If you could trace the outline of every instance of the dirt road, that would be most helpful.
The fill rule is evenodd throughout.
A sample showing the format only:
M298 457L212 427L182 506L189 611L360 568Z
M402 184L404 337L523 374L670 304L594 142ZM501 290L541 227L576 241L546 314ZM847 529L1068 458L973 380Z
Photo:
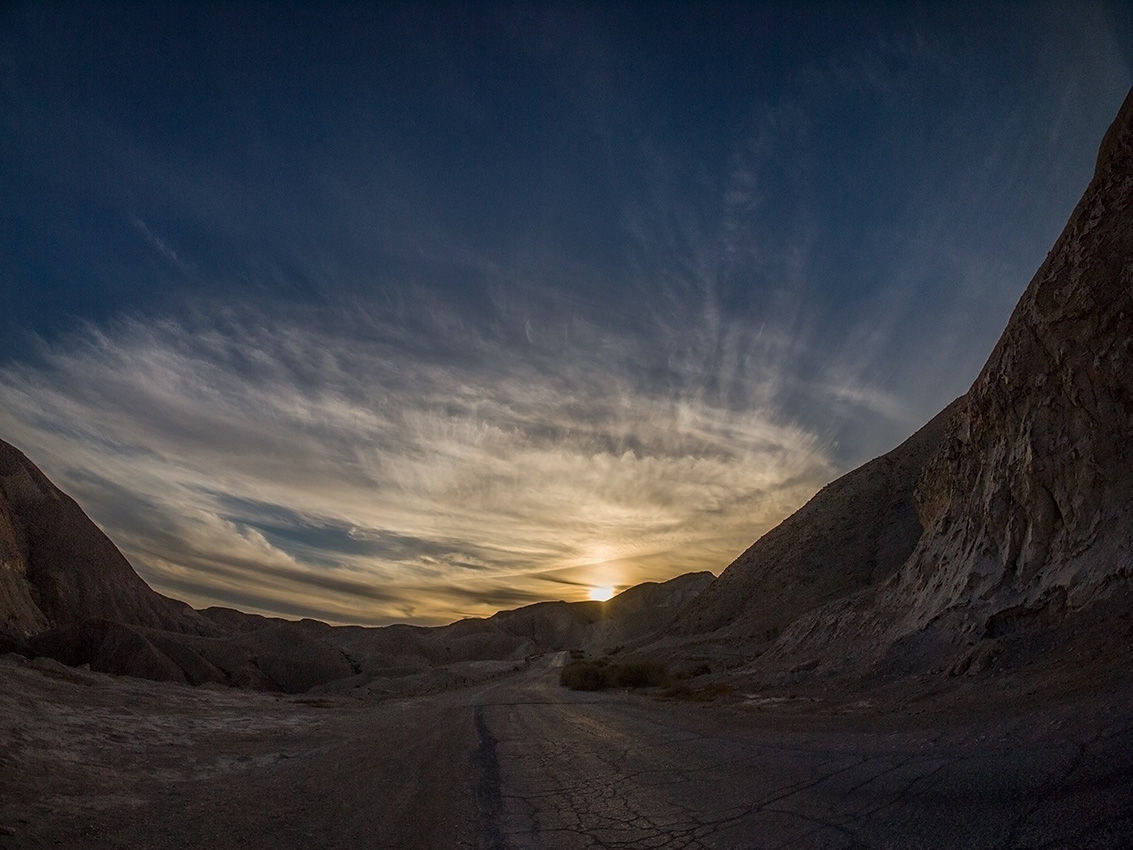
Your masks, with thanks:
M541 668L475 687L429 696L362 704L189 689L87 674L66 678L0 661L0 849L59 847L120 848L686 848L1127 848L1133 845L1133 731L1123 705L1098 706L1086 716L1078 709L1027 711L979 720L884 711L863 704L811 710L753 698L728 708L662 701L645 694L581 694L560 689L553 669Z

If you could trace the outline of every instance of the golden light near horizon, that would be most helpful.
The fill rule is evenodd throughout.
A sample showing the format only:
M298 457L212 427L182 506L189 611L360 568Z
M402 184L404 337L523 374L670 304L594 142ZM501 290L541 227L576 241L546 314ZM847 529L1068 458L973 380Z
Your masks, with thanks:
M615 595L615 588L611 586L594 586L589 589L589 599L593 601L607 601Z

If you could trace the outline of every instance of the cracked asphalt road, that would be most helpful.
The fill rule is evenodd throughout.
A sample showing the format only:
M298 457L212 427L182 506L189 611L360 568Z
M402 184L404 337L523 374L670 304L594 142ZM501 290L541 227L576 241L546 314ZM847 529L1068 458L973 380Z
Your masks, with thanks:
M638 695L573 693L559 687L546 675L510 682L489 694L477 710L494 752L500 785L498 812L490 812L489 847L522 850L737 848L990 848L1133 848L1133 731L1121 716L1100 719L1072 735L1056 722L1036 729L1034 715L972 726L962 722L931 730L875 716L803 717L670 704Z
M438 694L374 702L211 691L72 671L51 673L0 663L0 850L54 848L269 848L563 850L578 848L770 850L774 848L940 848L1129 850L1133 845L1133 714L1121 691L1049 705L1037 700L966 716L967 697L921 716L923 703L753 699L726 706L661 701L648 693L574 693L558 686L556 668L534 668L493 682Z

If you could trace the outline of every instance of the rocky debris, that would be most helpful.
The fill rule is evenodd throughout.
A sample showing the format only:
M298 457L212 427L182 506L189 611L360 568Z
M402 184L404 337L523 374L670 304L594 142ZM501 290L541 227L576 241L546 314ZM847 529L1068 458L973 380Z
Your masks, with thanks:
M31 638L31 646L39 656L46 656L74 667L85 665L96 671L163 681L188 682L183 669L137 629L108 620L91 620L75 624L69 624L46 631Z

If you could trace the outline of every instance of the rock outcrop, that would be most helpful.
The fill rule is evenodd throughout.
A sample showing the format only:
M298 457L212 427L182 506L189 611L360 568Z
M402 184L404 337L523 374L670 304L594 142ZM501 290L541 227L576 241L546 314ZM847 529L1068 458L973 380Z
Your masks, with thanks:
M1133 578L1133 281L1133 97L1131 93L1103 141L1093 179L1058 240L1026 290L982 372L964 398L941 447L921 475L916 504L926 532L888 595L908 608L900 627L910 632L957 613L969 629L994 632L1044 611L1074 611Z
M296 624L248 615L208 618L182 602L159 595L140 578L124 556L71 498L58 489L25 455L0 440L0 650L46 656L74 666L86 664L96 671L193 684L209 682L294 693L356 672L344 650L305 632Z
M1026 290L986 364L970 390L900 447L835 481L736 560L675 622L665 645L715 646L748 654L751 671L857 674L946 670L955 673L986 670L1004 652L1012 634L1054 629L1070 620L1092 626L1133 609L1133 91L1103 140L1093 179L1058 240ZM1106 615L1078 613L1104 602Z
M841 672L943 670L958 673L987 669L1012 639L1078 622L1102 630L1105 620L1085 611L1103 604L1108 616L1126 617L1133 607L1133 300L1133 92L1105 136L1092 181L1053 248L1027 288L990 357L968 393L955 403L937 450L928 459L918 478L914 502L923 532L907 561L887 581L797 617L755 666L764 669Z

